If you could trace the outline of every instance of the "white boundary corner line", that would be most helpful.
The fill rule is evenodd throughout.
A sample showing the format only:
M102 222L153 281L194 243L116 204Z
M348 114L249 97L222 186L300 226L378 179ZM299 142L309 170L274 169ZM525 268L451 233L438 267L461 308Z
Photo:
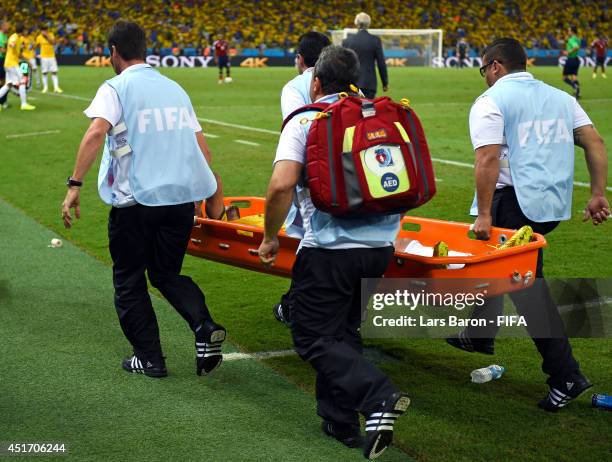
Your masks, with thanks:
M33 132L27 133L23 133L6 135L6 139L11 139L36 136L54 134L59 134L61 130L48 130L46 131Z
M279 350L277 351L269 351L250 353L244 353L238 352L223 354L223 361L231 361L249 359L261 360L276 357L280 357L293 356L297 353L293 350Z
M272 130L248 126L205 118L198 118L199 121L212 124L249 131L274 135L279 136L281 132ZM473 168L472 164L444 159L432 158L434 162L465 168ZM90 99L79 96L62 93L62 94L47 93L47 95L72 99L90 102ZM574 181L575 186L590 188L590 184L584 182ZM612 192L612 186L609 186L605 189Z

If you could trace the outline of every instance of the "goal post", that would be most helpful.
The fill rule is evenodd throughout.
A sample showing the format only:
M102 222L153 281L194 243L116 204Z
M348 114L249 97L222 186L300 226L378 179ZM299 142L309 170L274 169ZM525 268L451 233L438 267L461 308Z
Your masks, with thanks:
M415 63L428 67L438 67L442 61L443 45L443 29L368 29L368 32L381 38L383 49L385 54L385 58L405 58L410 59ZM334 45L341 45L344 39L357 33L359 29L352 29L348 28L346 29L329 31Z

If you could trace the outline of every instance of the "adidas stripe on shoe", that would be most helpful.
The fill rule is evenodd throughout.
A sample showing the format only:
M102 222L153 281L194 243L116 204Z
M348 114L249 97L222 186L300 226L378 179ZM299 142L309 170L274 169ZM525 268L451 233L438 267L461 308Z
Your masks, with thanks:
M168 374L164 363L155 364L150 361L142 360L135 355L124 359L122 363L123 369L129 372L143 374L155 378L166 377Z
M383 405L380 411L370 414L366 419L365 427L366 437L363 454L366 459L371 460L380 456L388 447L392 443L393 437L394 424L399 416L405 412L410 403L410 398L404 393L397 392L392 395Z
M586 390L592 386L592 383L585 377L581 373L577 373L568 379L559 381L550 386L548 395L538 403L539 407L549 412L556 412L566 406L571 401L576 398Z

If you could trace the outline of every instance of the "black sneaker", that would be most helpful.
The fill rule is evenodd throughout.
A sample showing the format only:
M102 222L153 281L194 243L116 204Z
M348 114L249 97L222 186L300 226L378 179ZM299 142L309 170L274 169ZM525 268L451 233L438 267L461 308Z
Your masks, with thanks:
M488 355L494 355L494 341L491 339L470 339L470 338L465 331L461 331L460 333L447 337L445 342L454 347L471 353L476 352Z
M364 446L365 440L362 434L361 434L359 425L354 425L342 424L330 421L322 421L322 431L327 435L337 440L349 448L361 448Z
M365 429L366 433L363 453L366 459L371 460L380 456L392 442L394 425L397 418L406 411L410 403L410 399L405 393L397 392L387 399L383 404L378 412L375 412L366 417Z
M277 303L273 308L273 314L276 320L284 324L288 327L291 327L291 323L289 306L285 305L281 303Z
M196 333L196 339L195 343L196 349L196 369L197 375L207 375L220 365L222 361L222 344L226 337L226 331L222 326L210 321L203 324Z
M578 371L568 378L560 380L551 380L551 384L549 384L549 392L547 396L538 403L539 407L549 412L555 412L564 407L572 400L576 398L586 390L594 385L583 375Z
M134 355L123 360L122 365L123 369L129 372L135 373L139 373L156 378L166 377L168 375L164 360L158 363L154 363L148 360L142 360L135 355Z

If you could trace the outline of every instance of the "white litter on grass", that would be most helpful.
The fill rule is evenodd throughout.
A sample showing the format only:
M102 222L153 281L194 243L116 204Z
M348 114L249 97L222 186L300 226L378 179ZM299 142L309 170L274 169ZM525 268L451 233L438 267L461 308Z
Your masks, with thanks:
M63 246L63 243L61 239L53 238L51 241L49 246L47 247L55 248L59 248Z

